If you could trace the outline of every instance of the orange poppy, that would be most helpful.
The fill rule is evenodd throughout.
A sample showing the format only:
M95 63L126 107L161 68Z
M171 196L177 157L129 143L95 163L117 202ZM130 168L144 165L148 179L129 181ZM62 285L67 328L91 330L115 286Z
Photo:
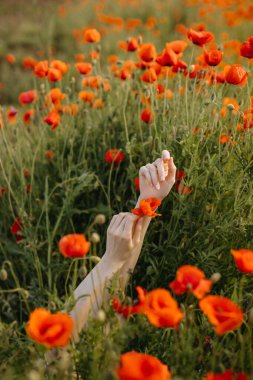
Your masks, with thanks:
M233 330L241 326L243 322L243 312L241 308L229 299L221 296L208 295L202 299L199 303L199 305L204 314L207 316L210 322L214 327L217 334L220 335L224 334L229 331Z
M52 130L53 130L58 127L58 126L60 122L60 117L59 113L55 111L52 111L47 115L48 116L44 118L44 122L50 125Z
M90 91L81 91L80 93L79 91L78 97L79 95L79 99L83 100L86 103L92 104L94 100L95 96L95 93Z
M188 45L189 44L185 41L181 40L177 40L167 43L166 44L166 50L168 49L172 49L176 54L180 54L181 53L185 50Z
M23 105L32 103L34 100L38 99L38 94L36 90L29 90L31 91L24 92L20 94L18 99L21 104Z
M30 315L29 320L27 324L26 330L28 335L36 342L43 345L48 348L63 346L65 346L69 343L74 324L72 318L68 314L62 313L58 313L52 314L45 309L41 308L36 308Z
M139 78L143 81L148 83L152 83L156 81L157 80L157 76L156 71L152 68L149 69L143 73L143 75Z
M101 37L100 33L95 29L87 29L84 33L84 41L90 43L96 43L100 41Z
M246 249L240 249L238 250L231 250L231 254L232 254L235 260L237 266L240 271L244 273L253 273L253 251Z
M37 59L36 61L33 57L27 56L29 57L25 57L23 60L22 64L25 69L34 69L37 63Z
M190 40L196 45L201 47L206 44L211 42L214 40L214 36L211 32L201 31L196 31L192 29L189 29L187 35Z
M140 199L139 207L131 210L132 213L139 216L147 216L152 217L159 216L162 214L158 214L154 212L161 204L161 202L159 199L155 198L147 198L149 199L141 200Z
M55 105L59 105L60 102L66 98L66 94L62 93L60 89L61 88L53 88L53 89L49 91L49 92L46 96L46 102L47 106L51 104L51 103Z
M206 64L210 66L217 66L221 61L223 56L223 52L221 50L215 49L212 50L208 52L204 47L204 59Z
M229 67L226 67L225 70L225 81L230 84L243 86L245 85L247 81L248 75L247 71L239 64L234 64Z
M50 68L55 69L60 71L63 76L67 71L69 66L69 65L64 62L60 60L52 60L50 64Z
M173 49L167 47L167 48L163 50L162 54L159 54L156 59L156 62L160 64L162 66L175 66L178 62L178 56L173 50Z
M55 68L49 68L47 76L49 81L52 82L60 81L62 78L62 72L59 70Z
M88 242L83 234L70 234L61 238L60 242L59 243L59 249L63 256L71 258L74 257L81 257L85 256L88 252L90 247L90 242Z
M16 57L12 54L8 54L5 56L5 60L10 64L14 64L16 61Z
M155 60L156 56L156 50L154 45L150 43L145 43L147 44L144 44L140 47L138 55L139 59L145 62L150 62L154 60Z
M168 285L173 289L176 294L183 294L189 292L193 293L198 299L202 298L205 294L210 292L212 287L212 281L205 278L204 272L197 268L193 266L189 265L184 265L179 268L176 273L176 279Z
M67 105L62 108L62 112L65 114L72 115L77 115L79 112L79 106L76 104L71 104Z
M33 73L38 77L41 78L45 78L48 74L49 67L48 65L48 61L40 61L35 65Z
M11 124L15 124L16 122L16 116L18 112L16 108L12 106L11 106L9 110L7 112L7 117L10 123Z
M167 366L158 359L153 356L146 354L135 352L134 351L125 353L120 356L120 366L116 370L117 375L120 380L171 380L171 375Z
M51 159L55 156L55 154L52 150L48 150L47 152L46 150L45 157L50 160Z
M92 71L92 65L89 63L81 62L79 62L75 64L76 69L78 70L80 74L85 75L89 75Z

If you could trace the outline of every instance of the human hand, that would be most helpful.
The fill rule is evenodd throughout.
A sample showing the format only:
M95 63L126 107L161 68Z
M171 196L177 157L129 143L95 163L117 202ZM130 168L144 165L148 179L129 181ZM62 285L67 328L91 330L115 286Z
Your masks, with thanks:
M141 242L142 230L144 225L145 217L140 218L132 213L127 212L115 215L112 219L107 231L107 238L106 251L104 255L103 260L108 260L109 263L123 263L128 260L135 249Z
M151 164L150 163L146 165L141 167L139 172L140 182L140 199L156 198L162 200L168 195L175 182L176 178L176 167L173 160L173 157L170 157L169 151L163 149L162 154L162 158L159 158Z

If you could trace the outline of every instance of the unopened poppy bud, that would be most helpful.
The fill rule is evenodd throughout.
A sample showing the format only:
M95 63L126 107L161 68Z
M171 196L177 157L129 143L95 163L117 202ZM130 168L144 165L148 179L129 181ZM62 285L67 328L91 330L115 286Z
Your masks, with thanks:
M28 299L30 295L29 291L25 289L24 288L22 292L25 299Z
M100 214L96 215L96 216L94 220L94 224L97 224L101 225L105 224L106 220L106 218L104 214Z
M190 65L189 68L189 73L192 73L195 69L195 65Z
M101 257L95 256L90 256L89 258L92 262L96 264L99 263L101 259L99 258Z
M76 78L75 77L71 77L71 80L70 80L72 84L76 83Z
M223 51L223 46L220 44L218 47L218 49L219 51Z
M6 281L8 277L8 274L6 270L5 269L1 269L0 272L0 280L2 281Z
M248 316L248 323L251 325L253 325L253 308L251 308L248 313L247 318Z
M90 241L95 244L99 243L100 241L100 235L97 233L95 232L91 234L91 236Z
M210 279L213 283L217 283L221 278L221 274L218 272L217 272L213 274Z
M235 109L234 105L229 103L227 106L228 109L231 110L235 110Z
M142 44L143 40L142 36L138 36L138 43L141 44Z
M126 40L127 43L129 43L131 39L131 37L128 37Z
M43 82L40 86L41 93L44 94L45 92L45 85Z
M80 267L79 272L79 276L81 279L85 278L88 272L88 271L85 265L81 266L83 267Z
M101 310L98 310L97 314L97 318L100 322L104 322L106 318L106 314L105 314L104 310L100 309Z

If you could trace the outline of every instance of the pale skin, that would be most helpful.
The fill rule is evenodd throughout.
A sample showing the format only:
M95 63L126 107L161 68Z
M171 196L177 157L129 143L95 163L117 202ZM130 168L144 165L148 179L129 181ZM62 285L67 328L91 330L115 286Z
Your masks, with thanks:
M146 232L148 228L151 218L146 216L140 217L128 212L124 212L114 216L111 221L107 231L107 239L106 250L101 260L86 277L80 284L74 292L74 296L77 302L70 314L74 321L74 330L72 336L73 340L77 341L80 333L87 321L90 313L95 316L101 307L106 296L106 290L112 278L116 275L119 281L119 285L123 290L129 278L129 273L133 271L138 260L141 250ZM140 199L157 198L162 201L169 193L175 182L176 170L173 159L168 151L164 150L160 158L152 163L141 167L139 172L140 182L140 195L136 205L138 207Z

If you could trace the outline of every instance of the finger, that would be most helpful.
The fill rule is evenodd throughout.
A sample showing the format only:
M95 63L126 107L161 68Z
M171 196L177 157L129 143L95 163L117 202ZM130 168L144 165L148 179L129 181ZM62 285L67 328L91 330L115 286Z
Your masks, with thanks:
M170 159L170 152L167 150L163 150L162 153L162 158L165 162L166 161Z
M117 224L114 225L114 229L116 233L121 232L124 230L125 220L125 219L128 214L129 213L120 213L119 215L120 217L117 223Z
M133 237L133 233L134 227L139 218L138 216L130 213L126 216L125 221L124 230L124 234L127 236Z
M118 219L119 214L115 214L117 215L114 215L109 225L108 230L108 231L111 230L116 221L117 217Z
M173 157L172 156L168 164L168 174L166 178L166 181L170 180L175 182L176 173L176 169L177 169L174 163Z
M159 179L158 178L158 174L156 166L151 164L147 164L146 167L148 169L151 176L153 186L158 190L160 189Z
M141 235L143 228L145 219L146 218L142 217L138 219L135 225L135 227L133 233L133 241L134 245L136 245L140 243L141 239Z
M113 222L111 227L110 225L110 231L113 231L119 227L119 226L122 222L124 218L126 213L120 213L116 215L115 216L115 220L113 216L113 218L112 222Z
M155 164L157 168L158 173L159 181L164 181L165 179L165 173L163 160L160 158L155 161Z
M151 175L148 169L146 168L148 167L143 166L140 168L139 175L144 177L150 185L151 187L152 185L152 180Z

